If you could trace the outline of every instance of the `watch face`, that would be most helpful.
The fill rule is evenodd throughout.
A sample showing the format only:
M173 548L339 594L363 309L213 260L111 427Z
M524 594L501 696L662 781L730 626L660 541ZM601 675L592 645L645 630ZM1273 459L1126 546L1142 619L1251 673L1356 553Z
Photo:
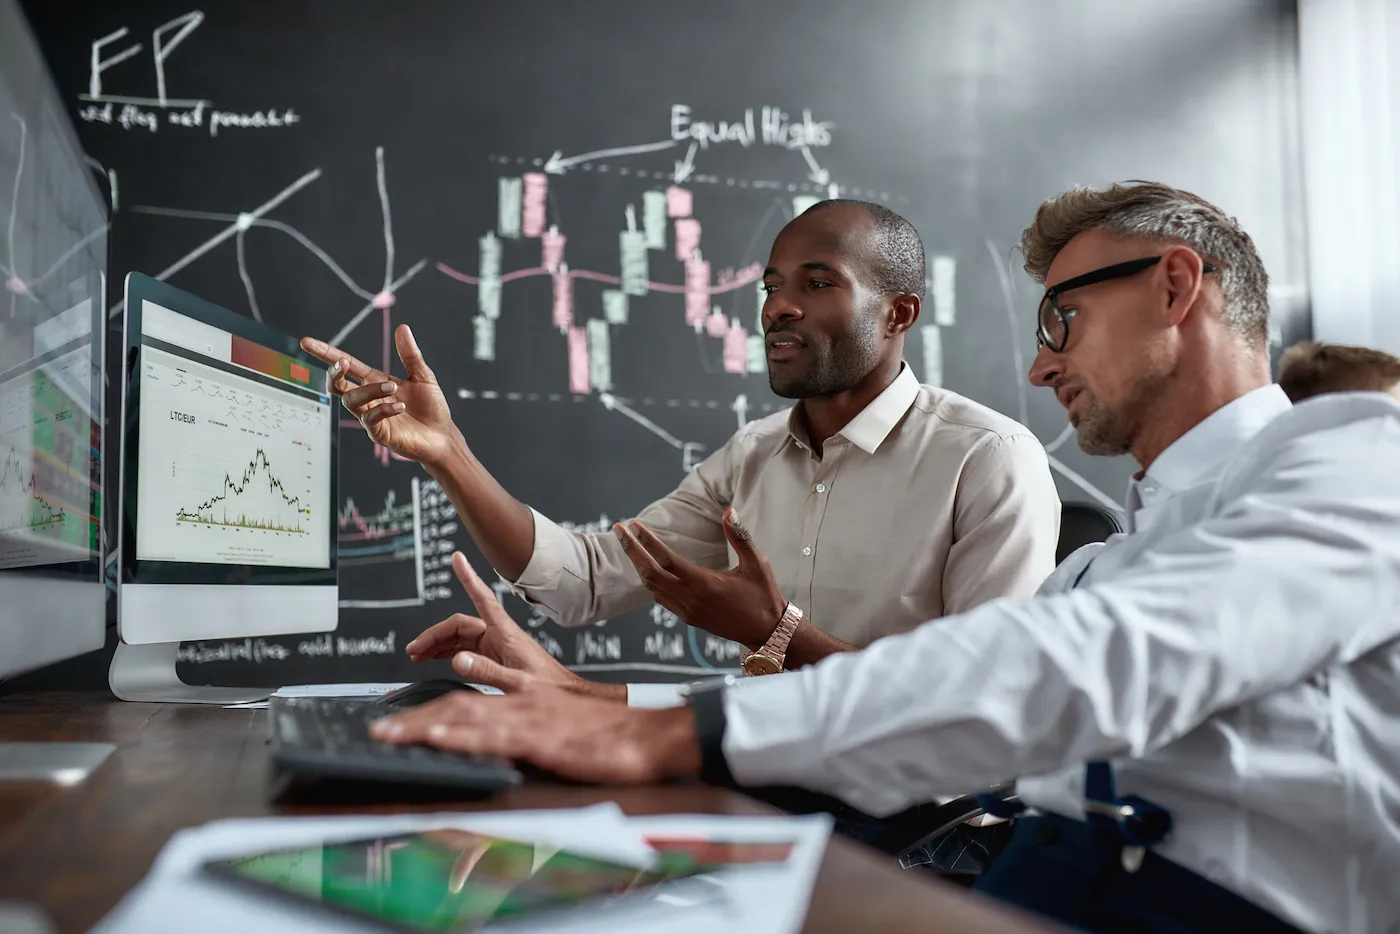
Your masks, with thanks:
M754 654L747 657L742 664L746 673L751 676L766 675L781 672L781 667L768 657L758 654Z

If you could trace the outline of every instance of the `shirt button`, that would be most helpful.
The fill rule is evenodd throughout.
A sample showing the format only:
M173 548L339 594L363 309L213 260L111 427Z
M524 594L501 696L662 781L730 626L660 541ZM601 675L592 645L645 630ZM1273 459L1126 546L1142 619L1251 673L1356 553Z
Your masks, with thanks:
M823 483L818 483L815 487L815 491L820 494L826 492L826 485Z
M812 553L812 548L809 546L804 546L801 553L805 556L810 556Z

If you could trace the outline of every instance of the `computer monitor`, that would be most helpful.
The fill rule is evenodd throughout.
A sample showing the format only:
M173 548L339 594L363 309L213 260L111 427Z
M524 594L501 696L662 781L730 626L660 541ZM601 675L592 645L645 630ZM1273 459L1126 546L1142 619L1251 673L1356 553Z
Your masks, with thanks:
M61 98L26 21L13 0L0 0L0 680L103 648L107 607L103 557L103 360L108 230L107 199L87 165ZM0 742L0 779L79 781L111 752L111 744Z
M126 279L122 465L119 518L118 645L108 679L115 694L125 699L220 703L265 695L265 691L186 685L174 673L179 641L333 631L339 618L335 526L338 477L337 427L325 366L301 350L296 339L143 274L131 273Z
M98 649L104 645L106 611L103 569L102 474L104 287L108 248L106 200L84 158L66 110L26 21L12 0L0 0L0 679Z
M106 590L103 579L102 500L102 274L94 270L89 276L50 290L28 289L9 320L0 320L0 677L6 677L102 648L105 640Z

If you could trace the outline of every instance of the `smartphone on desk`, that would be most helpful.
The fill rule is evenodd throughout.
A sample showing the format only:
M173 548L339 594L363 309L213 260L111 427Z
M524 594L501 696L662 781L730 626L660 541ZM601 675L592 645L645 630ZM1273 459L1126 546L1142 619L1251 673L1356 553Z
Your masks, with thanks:
M723 882L703 875L714 868L687 852L661 852L657 866L644 870L540 844L526 843L454 828L441 829L315 845L207 862L203 868L213 875L256 890L381 923L389 930L449 934L477 931L487 925L508 930L513 922L543 920L544 912L599 912L598 922L605 925L608 912L620 908L630 911L649 906L671 913L724 898Z

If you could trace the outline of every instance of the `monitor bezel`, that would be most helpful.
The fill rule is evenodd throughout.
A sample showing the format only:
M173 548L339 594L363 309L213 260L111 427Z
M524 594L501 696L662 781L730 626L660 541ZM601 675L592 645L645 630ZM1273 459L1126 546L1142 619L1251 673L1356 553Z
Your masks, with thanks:
M325 385L327 366L301 349L297 339L225 308L136 271L126 276L122 370L124 384L121 433L121 476L119 529L120 584L183 584L336 587L338 579L338 554L335 523L339 491L339 433L334 411L331 415L330 438L331 479L329 501L323 521L328 525L329 561L327 568L306 568L269 565L237 565L137 559L138 484L135 480L139 464L140 440L140 361L142 342L142 303L147 300L175 312L289 356L313 372L313 385Z

